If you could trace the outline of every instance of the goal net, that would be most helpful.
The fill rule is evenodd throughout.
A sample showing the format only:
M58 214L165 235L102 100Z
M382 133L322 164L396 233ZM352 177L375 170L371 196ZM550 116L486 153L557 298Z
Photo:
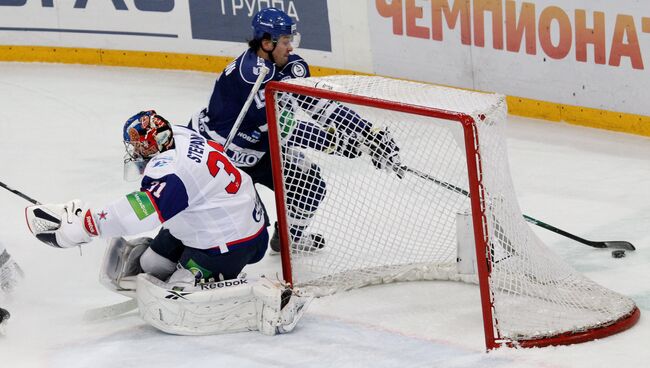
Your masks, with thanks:
M468 91L377 77L334 76L271 83L265 88L284 276L286 280L321 296L374 284L418 280L451 280L479 284L487 349L503 345L540 346L581 342L613 334L629 327L638 319L639 311L632 300L597 284L580 274L548 249L531 230L522 216L510 176L504 130L507 106L503 96ZM376 167L369 144L360 143L360 156L343 154L349 136L366 143L362 135L351 130L360 123L389 133L398 147L401 164L397 170ZM321 241L325 241L322 249L306 246L306 239Z

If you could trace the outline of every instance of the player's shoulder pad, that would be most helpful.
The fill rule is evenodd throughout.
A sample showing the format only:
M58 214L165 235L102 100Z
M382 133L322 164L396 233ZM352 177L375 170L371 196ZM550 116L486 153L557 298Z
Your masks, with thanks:
M160 153L151 159L147 164L144 171L144 175L155 179L163 177L163 176L175 173L176 164L177 150L176 149L172 149L167 151Z
M298 55L292 54L289 56L288 63L284 67L281 72L285 75L284 79L288 77L293 78L303 78L310 77L310 72L309 67L306 61Z
M263 84L273 79L276 72L275 64L265 60L257 55L251 48L246 53L241 56L238 67L241 79L247 83L254 84L258 76L262 66L266 66L270 71L266 76Z

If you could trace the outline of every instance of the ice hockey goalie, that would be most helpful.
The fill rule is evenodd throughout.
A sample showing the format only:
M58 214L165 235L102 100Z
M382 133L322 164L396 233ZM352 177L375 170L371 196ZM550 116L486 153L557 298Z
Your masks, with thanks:
M110 241L102 266L100 280L108 289L136 299L138 304L139 312L144 321L156 328L167 333L183 335L203 335L249 331L259 331L266 335L290 332L294 329L313 297L291 288L282 282L263 277L256 280L247 278L242 273L238 278L230 280L197 282L194 274L189 270L180 268L165 282L153 276L139 271L139 258L148 244L148 238L140 238L127 241L122 238L115 238Z

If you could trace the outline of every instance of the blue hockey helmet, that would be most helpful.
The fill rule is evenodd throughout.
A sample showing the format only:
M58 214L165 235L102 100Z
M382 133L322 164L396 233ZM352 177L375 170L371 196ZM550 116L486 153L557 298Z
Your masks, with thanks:
M252 19L253 37L255 39L262 39L267 32L273 41L277 41L282 36L295 36L297 35L295 23L291 17L283 11L276 8L271 7L260 10Z

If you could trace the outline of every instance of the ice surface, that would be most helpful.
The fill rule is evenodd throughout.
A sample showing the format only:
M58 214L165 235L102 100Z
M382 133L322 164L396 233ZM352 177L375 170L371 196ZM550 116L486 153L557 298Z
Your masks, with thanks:
M632 330L601 340L572 346L522 350L504 349L485 354L478 290L475 286L446 282L419 282L370 287L316 300L294 333L269 338L255 332L205 337L169 336L145 325L134 312L106 322L84 323L81 317L86 310L125 300L100 286L97 273L106 243L97 240L79 250L50 248L32 237L25 226L23 209L29 202L0 188L0 240L26 272L26 278L13 295L0 300L13 314L5 337L0 337L0 367L174 367L217 366L240 367L603 367L646 367L650 358L650 326L646 319L650 312L650 142L648 138L567 125L510 117L507 131L512 175L524 213L591 240L628 240L638 248L620 260L612 258L609 250L594 249L538 228L534 229L554 251L583 273L603 285L636 299L643 316ZM121 125L130 115L152 107L172 122L184 124L192 114L206 105L216 75L206 73L48 64L0 63L0 180L42 202L63 202L77 197L99 206L135 189L137 184L122 181ZM267 256L263 261L246 269L249 275L281 273L279 256ZM259 187L262 198L274 217L272 192Z

